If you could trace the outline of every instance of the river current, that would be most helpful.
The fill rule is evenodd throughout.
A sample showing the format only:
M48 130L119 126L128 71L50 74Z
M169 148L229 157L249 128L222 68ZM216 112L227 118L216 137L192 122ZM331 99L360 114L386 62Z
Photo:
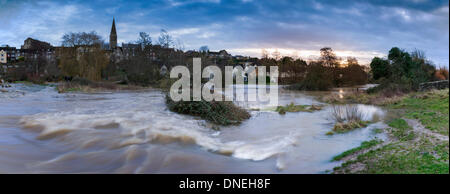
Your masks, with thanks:
M279 89L279 104L283 105L291 103L307 105L325 105L322 110L311 113L307 112L289 113L282 115L272 111L254 111L249 104L236 103L249 109L252 117L240 125L224 127L216 130L208 123L196 117L178 114L168 111L164 103L164 94L158 90L149 90L126 92L86 94L76 93L59 94L54 87L48 86L13 84L11 88L0 91L0 173L327 173L340 163L330 161L332 157L342 152L357 146L362 142L381 135L374 133L374 129L386 127L382 121L371 124L367 127L343 134L326 135L333 127L334 121L330 119L331 107L315 100L315 96L324 95L324 92L293 92ZM378 107L364 105L357 105L366 117L382 117L386 113Z

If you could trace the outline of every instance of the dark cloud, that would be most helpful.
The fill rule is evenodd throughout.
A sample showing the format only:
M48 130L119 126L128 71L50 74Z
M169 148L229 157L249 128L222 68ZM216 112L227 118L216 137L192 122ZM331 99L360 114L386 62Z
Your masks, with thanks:
M436 0L401 0L397 1L383 0L342 0L338 1L330 0L281 0L277 1L267 0L184 0L146 1L105 0L93 1L82 0L66 1L18 1L0 0L0 16L5 19L0 21L5 28L0 29L0 44L20 45L26 37L31 36L44 39L58 45L62 33L72 31L89 31L94 30L104 37L108 37L111 19L116 16L118 24L119 41L127 42L135 40L139 31L149 32L155 40L161 28L166 29L185 44L186 49L197 49L206 43L212 49L251 50L263 48L275 48L295 50L316 50L324 46L332 46L335 50L368 53L385 53L394 45L410 50L417 48L424 50L435 63L448 66L449 22L449 14L448 1ZM60 17L55 19L44 18L53 16Z

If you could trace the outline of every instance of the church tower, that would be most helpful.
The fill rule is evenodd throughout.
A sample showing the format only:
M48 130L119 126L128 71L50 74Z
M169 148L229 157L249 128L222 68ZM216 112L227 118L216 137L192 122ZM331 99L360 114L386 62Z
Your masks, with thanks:
M113 17L113 21L110 35L110 40L109 45L110 43L110 49L114 49L117 48L117 36L115 24L115 20Z

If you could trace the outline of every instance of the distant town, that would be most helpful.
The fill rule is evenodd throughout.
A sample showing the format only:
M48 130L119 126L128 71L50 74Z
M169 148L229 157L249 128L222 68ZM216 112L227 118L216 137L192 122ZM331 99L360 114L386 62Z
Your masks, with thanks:
M320 59L307 61L300 58L295 58L287 56L281 56L279 52L269 53L262 49L260 58L229 54L226 50L210 51L207 45L195 50L184 51L175 47L173 38L167 31L163 30L154 42L147 32L140 32L136 41L119 45L115 19L113 18L108 43L94 31L88 32L67 33L62 36L61 46L55 46L44 41L31 38L26 39L20 49L6 45L0 48L0 78L8 82L25 81L36 83L70 81L75 78L96 82L107 82L141 86L166 87L170 82L167 73L172 67L180 65L191 67L192 63L192 58L197 57L202 59L203 66L216 65L223 70L225 66L240 66L246 69L255 69L259 66L265 66L267 71L272 66L278 66L279 70L278 83L291 86L301 90L327 90L333 87L361 85L372 82L379 77L376 70L387 64L396 62L390 59L374 58L369 66L359 64L358 60L354 57L341 58L336 55L332 48L326 47L320 49ZM418 50L412 53L407 53L401 49L394 47L391 51L400 52L414 56L422 63L422 71L426 73L426 77L438 77L437 80L444 80L446 76L435 75L436 69L433 63L425 59L422 51Z
M51 63L57 63L58 55L65 47L77 47L80 51L81 47L92 46L92 44L79 43L73 43L70 45L64 42L62 46L55 46L43 41L31 38L27 38L24 42L20 49L18 48L7 45L2 45L0 48L0 60L3 77L10 72L8 69L15 68L24 68L25 63L18 63L24 61L41 61L41 65L48 65ZM109 40L109 43L102 42L98 42L100 47L105 53L109 59L116 63L129 59L137 55L137 52L142 52L146 46L151 46L155 48L149 50L148 54L150 61L159 61L154 51L163 49L167 52L180 52L182 51L170 47L171 39L170 35L166 34L164 38L166 38L167 45L159 44L152 45L149 41L144 39L147 37L142 37L141 42L137 43L122 43L120 47L117 42L117 34L115 20L113 19ZM196 56L200 52L201 52L210 58L244 60L255 61L258 59L239 55L233 56L225 50L221 50L217 52L211 51L205 46L202 51L191 50L184 52L184 55L189 56ZM91 32L92 33L83 33L89 38L93 38L92 43L99 39L99 36ZM44 77L47 72L39 72L37 68L36 71L40 77ZM167 68L166 65L161 65L161 67ZM82 35L80 33L80 39L83 39ZM89 37L89 35L93 35L97 37ZM43 60L45 64L42 64Z

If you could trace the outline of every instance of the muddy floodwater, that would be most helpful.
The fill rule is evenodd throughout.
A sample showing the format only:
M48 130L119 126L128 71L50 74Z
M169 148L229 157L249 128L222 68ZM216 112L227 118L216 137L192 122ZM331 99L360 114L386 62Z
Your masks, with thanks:
M327 173L340 163L330 161L332 157L378 135L373 129L386 127L382 121L385 111L377 107L364 105L357 106L369 120L376 116L381 120L366 127L345 134L325 135L333 127L334 121L330 119L331 106L324 104L324 109L313 113L305 112L281 114L263 109L257 111L253 109L254 103L236 103L250 110L252 117L238 126L220 127L220 130L214 130L209 123L194 117L169 112L164 103L164 94L158 90L150 90L135 92L84 94L72 93L60 94L56 92L54 87L33 85L13 84L11 88L3 89L0 93L0 173ZM279 104L283 105L291 103L307 105L320 105L314 97L327 94L326 92L294 92L279 90ZM346 92L342 89L333 92Z

